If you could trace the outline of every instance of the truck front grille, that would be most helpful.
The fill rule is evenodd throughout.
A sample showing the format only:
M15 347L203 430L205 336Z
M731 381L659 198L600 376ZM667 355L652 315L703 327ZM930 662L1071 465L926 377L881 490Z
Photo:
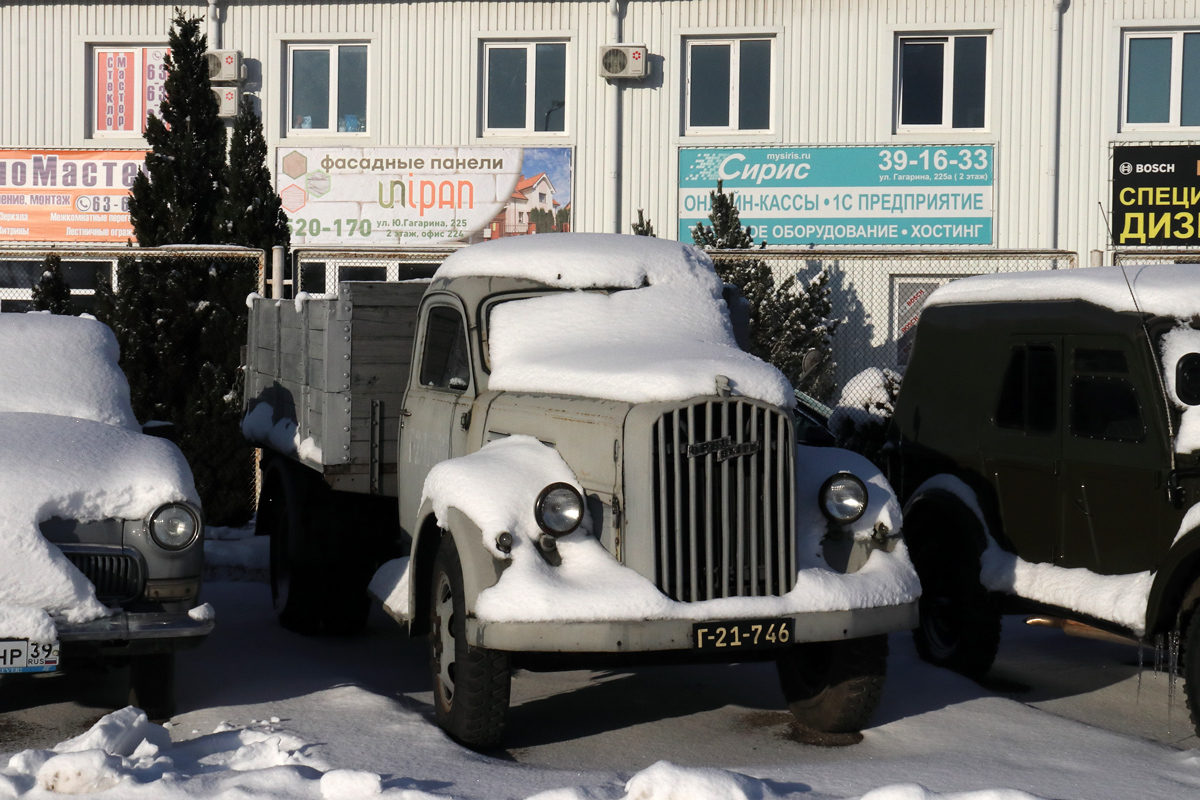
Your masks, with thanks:
M668 596L681 602L728 597L782 595L793 589L795 580L794 463L794 437L791 420L785 415L740 399L718 399L666 412L653 426L653 451L655 566L656 585Z
M103 548L92 546L85 550L63 547L64 555L94 584L99 601L112 605L126 602L140 597L143 591L145 578L140 559L121 548Z

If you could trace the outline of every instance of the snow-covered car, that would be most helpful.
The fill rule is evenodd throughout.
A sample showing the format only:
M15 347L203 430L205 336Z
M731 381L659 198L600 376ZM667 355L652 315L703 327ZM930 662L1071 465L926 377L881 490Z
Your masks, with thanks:
M1172 671L1181 662L1193 721L1200 723L1200 533L1200 274L1194 265L1117 267L979 276L953 282L934 293L924 307L892 420L890 478L905 503L905 532L923 587L917 645L924 658L976 677L988 672L998 649L1001 613L1027 613L1031 623L1062 628L1066 633L1159 647Z
M190 469L178 447L167 439L144 434L131 409L128 383L118 364L118 346L112 331L94 318L0 313L0 545L6 557L0 562L0 673L53 671L76 660L97 659L130 664L131 700L156 718L170 715L174 703L174 651L197 645L214 627L212 608L199 602L203 560L203 517Z
M251 300L244 433L265 448L258 526L272 537L272 583L280 621L296 630L344 632L365 620L364 583L412 634L428 636L437 721L456 739L476 748L495 745L504 729L510 670L535 661L676 660L775 660L792 713L805 728L844 734L864 727L881 696L889 632L913 627L919 586L900 537L900 508L879 470L853 452L797 445L793 388L778 370L737 347L721 283L707 254L693 246L657 239L596 234L554 234L472 245L447 258L429 283L342 282L335 297Z

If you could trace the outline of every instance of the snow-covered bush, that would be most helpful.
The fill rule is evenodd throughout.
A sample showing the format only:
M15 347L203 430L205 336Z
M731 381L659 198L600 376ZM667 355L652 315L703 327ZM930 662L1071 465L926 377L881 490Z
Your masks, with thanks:
M829 427L836 437L838 446L861 453L883 469L883 450L885 444L887 427L895 409L895 401L899 391L903 375L903 371L884 368L868 368L852 378L843 389L829 421Z

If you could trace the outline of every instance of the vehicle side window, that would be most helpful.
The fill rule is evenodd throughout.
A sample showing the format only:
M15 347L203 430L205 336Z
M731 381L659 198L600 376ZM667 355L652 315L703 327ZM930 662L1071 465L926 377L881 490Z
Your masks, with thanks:
M1139 442L1144 440L1146 431L1135 389L1129 380L1117 375L1128 372L1125 354L1119 350L1080 349L1074 351L1075 371L1071 385L1070 427L1073 435L1086 438L1125 442Z
M1012 348L1009 362L1006 370L994 419L997 427L1042 434L1051 433L1056 429L1057 412L1058 362L1055 347L1048 345L1025 345Z
M424 351L421 364L420 381L423 386L448 389L454 391L464 391L470 384L470 369L465 327L461 316L456 309L444 306L435 306L428 311L424 343Z

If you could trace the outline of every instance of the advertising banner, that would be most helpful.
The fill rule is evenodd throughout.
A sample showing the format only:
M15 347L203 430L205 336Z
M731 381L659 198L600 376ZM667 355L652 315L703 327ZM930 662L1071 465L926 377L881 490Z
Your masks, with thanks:
M1114 146L1112 164L1112 230L1113 244L1120 247L1139 246L1175 247L1200 245L1200 145L1155 145L1151 146Z
M570 230L572 152L570 148L470 147L422 148L278 148L277 185L289 222L293 244L353 245L362 247L469 242L514 235Z
M0 150L0 242L124 242L134 237L128 211L129 191L144 162L145 150L86 151L74 150Z
M768 148L680 148L678 239L691 243L691 229L701 222L708 224L710 195L720 181L725 191L734 193L742 224L751 226L754 238L775 245L938 245L961 244L989 245L993 243L993 145L942 145L934 146L878 147L837 146Z

